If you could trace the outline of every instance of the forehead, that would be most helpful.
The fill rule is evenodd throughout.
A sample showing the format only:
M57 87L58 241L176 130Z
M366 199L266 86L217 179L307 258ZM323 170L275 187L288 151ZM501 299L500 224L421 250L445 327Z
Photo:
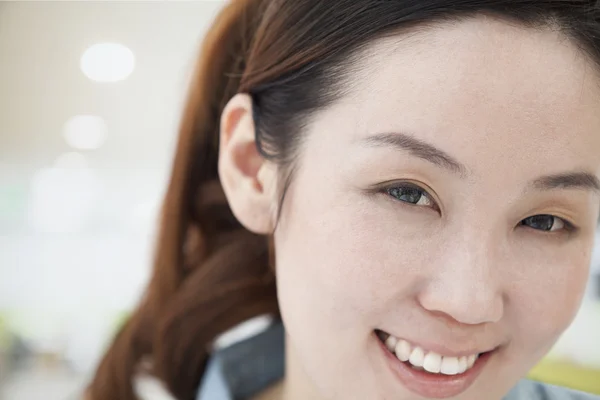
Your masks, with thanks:
M418 33L387 38L376 43L360 56L350 82L350 94L324 113L321 122L331 124L333 135L318 135L320 140L330 140L335 145L371 134L397 131L408 132L439 147L461 159L465 164L492 168L507 167L520 174L526 169L532 174L563 172L565 168L583 168L600 173L600 81L597 66L582 53L571 41L558 31L529 29L490 18L481 17L427 29ZM531 169L532 158L536 159L537 170Z

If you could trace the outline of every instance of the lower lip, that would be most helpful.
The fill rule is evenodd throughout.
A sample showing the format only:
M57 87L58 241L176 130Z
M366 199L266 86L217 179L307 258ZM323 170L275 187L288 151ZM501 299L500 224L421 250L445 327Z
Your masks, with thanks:
M495 351L486 353L480 356L475 363L474 366L462 374L454 375L433 374L420 370L416 370L405 363L400 361L395 355L388 350L379 338L374 336L384 354L393 373L407 389L414 393L423 397L441 399L447 398L459 395L470 387L482 371L485 365Z

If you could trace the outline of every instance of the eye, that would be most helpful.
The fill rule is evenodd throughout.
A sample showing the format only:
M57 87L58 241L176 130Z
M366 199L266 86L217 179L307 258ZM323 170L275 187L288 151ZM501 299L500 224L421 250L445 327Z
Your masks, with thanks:
M422 206L431 207L436 206L434 202L424 190L414 185L409 185L405 184L403 185L399 185L387 188L386 190L387 194L399 201L413 205L418 206Z
M550 215L538 215L529 217L521 221L521 225L529 227L536 230L547 232L553 232L562 230L570 228L570 224L564 220L558 217Z

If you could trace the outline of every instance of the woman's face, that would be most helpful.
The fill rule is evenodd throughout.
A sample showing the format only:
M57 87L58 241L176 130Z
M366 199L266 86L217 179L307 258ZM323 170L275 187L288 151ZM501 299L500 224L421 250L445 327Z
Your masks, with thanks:
M424 398L499 399L547 352L576 314L586 281L600 199L598 183L600 172L600 83L595 66L558 32L530 30L483 18L441 27L416 35L389 38L373 46L355 71L350 94L316 116L309 124L275 237L280 305L288 336L288 376L291 385L312 399L419 399ZM398 338L403 340L389 352L381 342L390 334L390 348ZM445 373L432 373L411 369L410 362L428 369ZM484 353L469 370L469 357Z

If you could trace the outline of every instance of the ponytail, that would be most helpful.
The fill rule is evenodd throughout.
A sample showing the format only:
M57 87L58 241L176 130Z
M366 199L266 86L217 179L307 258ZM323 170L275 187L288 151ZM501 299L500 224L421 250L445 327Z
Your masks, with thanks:
M171 178L164 201L152 279L143 300L117 335L100 364L88 391L91 400L135 400L134 378L144 360L148 360L151 373L162 381L168 390L179 400L190 400L195 398L214 339L220 334L249 318L266 313L278 314L274 275L270 266L268 239L245 230L233 216L219 182L218 171L219 132L220 116L227 102L237 93L245 67L246 55L259 22L263 7L262 0L235 0L224 8L205 39L182 121Z

